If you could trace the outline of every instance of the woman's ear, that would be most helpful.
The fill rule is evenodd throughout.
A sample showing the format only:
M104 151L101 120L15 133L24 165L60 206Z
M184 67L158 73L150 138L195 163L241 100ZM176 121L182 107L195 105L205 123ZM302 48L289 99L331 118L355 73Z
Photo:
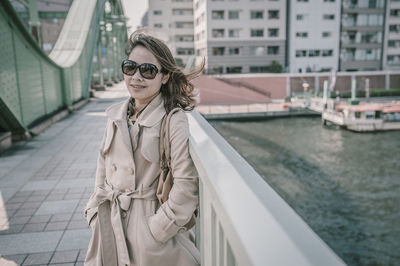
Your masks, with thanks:
M170 75L170 73L166 74L164 74L162 78L162 84L164 85L168 82Z

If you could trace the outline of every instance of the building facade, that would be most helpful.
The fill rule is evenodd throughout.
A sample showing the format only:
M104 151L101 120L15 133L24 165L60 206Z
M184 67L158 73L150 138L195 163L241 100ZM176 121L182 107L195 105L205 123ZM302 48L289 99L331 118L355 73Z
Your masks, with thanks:
M384 69L389 70L395 70L400 71L400 0L387 0L386 17L385 35L384 48L385 54L384 52L383 61Z
M196 55L196 63L206 58L206 72L215 74L232 73L246 73L269 72L284 67L286 51L286 1L279 0L194 0L194 44Z
M228 0L149 0L148 28L164 33L178 64L193 64L194 56L196 65L206 59L205 72L212 74L281 72L322 72L334 70L343 71L365 71L391 69L396 70L400 69L400 0Z
M163 33L168 36L168 43L175 59L179 65L185 65L191 57L194 58L193 10L193 0L149 0L148 23L149 30L151 30Z
M385 0L342 0L342 9L341 32L339 67L340 71L370 71L382 69L383 41L385 25Z
M289 72L293 73L330 71L334 69L338 70L339 44L340 16L341 8L340 1L330 0L294 0L289 2L289 12L288 23L289 27L288 40L288 60Z

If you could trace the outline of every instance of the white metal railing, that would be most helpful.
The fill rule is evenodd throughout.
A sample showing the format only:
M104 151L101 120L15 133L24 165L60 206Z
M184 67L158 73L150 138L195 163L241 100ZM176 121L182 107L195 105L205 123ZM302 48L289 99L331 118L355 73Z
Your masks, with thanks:
M190 153L199 173L200 193L200 211L199 222L196 228L196 240L201 253L202 266L213 266L286 265L344 265L344 263L309 227L294 211L255 171L211 126L196 110L188 115L191 134L190 139Z

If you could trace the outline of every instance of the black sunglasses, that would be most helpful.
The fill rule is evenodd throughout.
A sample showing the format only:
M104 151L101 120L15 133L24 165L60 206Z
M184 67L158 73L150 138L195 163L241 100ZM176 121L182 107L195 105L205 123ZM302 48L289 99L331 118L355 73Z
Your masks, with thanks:
M158 73L160 71L159 70L156 65L149 63L145 63L138 65L135 61L129 60L123 60L123 61L121 65L122 71L125 75L132 76L134 75L137 69L139 69L139 71L142 77L146 79L154 79Z

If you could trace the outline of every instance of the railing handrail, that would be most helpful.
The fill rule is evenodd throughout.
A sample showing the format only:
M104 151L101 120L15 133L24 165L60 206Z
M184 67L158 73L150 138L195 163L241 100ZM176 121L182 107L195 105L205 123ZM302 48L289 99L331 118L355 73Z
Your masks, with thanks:
M317 265L344 265L343 261L327 246L293 210L260 176L211 126L196 110L188 115L191 134L190 141L190 153L199 172L200 186L200 248L202 256L202 265Z

